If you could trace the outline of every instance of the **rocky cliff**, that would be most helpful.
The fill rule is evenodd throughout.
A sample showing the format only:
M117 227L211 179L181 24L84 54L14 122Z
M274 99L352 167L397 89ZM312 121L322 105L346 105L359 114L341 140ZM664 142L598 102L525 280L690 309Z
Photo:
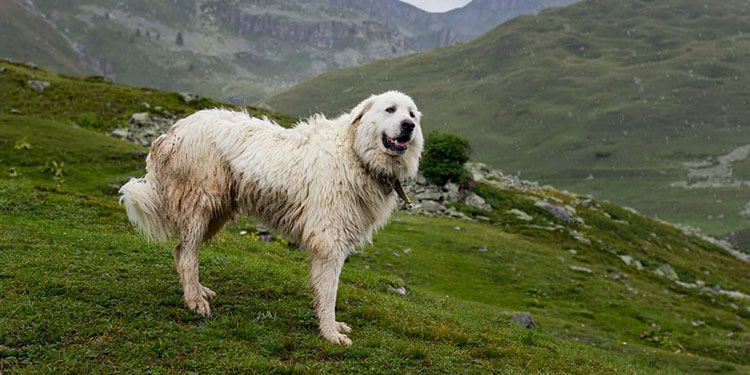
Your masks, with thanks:
M0 56L29 61L37 60L42 67L62 69L69 73L103 75L117 82L176 91L190 91L239 103L254 102L304 79L334 69L360 64L368 61L393 57L466 40L518 14L536 12L544 6L575 0L508 2L476 1L461 9L442 14L429 13L397 0L370 0L354 1L332 0L272 0L253 2L233 0L137 1L73 0L62 2L55 0L9 0L10 4L0 6L9 21L0 27L17 38L0 41Z

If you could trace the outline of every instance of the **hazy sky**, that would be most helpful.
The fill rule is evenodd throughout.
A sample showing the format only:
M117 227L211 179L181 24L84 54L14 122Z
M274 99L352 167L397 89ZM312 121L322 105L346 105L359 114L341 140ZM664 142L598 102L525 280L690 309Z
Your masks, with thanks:
M461 7L469 3L472 0L400 0L403 2L411 4L417 7L430 12L445 12L452 9L456 8Z

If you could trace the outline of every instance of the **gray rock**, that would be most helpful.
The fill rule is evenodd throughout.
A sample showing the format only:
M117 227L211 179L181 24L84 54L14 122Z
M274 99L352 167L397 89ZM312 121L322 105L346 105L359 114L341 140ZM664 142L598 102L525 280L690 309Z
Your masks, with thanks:
M590 273L592 273L592 270L588 268L580 266L570 265L569 268L570 269L577 272Z
M566 223L570 223L574 217L573 213L562 207L556 206L549 203L545 201L540 200L534 203L536 206L541 207L545 209L550 213L557 219Z
M491 211L492 207L488 204L486 202L482 197L474 193L469 193L465 199L465 203L470 206L483 210L487 211Z
M188 103L202 99L203 98L199 95L193 93L185 92L178 93L186 103Z
M127 139L129 133L128 128L115 128L110 134L110 136L120 139Z
M403 296L407 294L407 290L402 286L401 286L397 288L391 287L389 287L389 290Z
M148 112L142 112L140 113L134 113L129 120L129 122L137 124L145 125L149 122L151 118Z
M33 90L37 92L41 92L43 91L51 85L51 83L47 81L35 80L29 80L27 83Z
M421 202L421 209L429 213L435 214L445 209L444 208L439 202L429 200Z
M534 320L529 312L522 312L524 313L515 314L510 318L522 327L530 329L534 329L538 328L538 324Z
M586 244L586 245L590 245L591 244L591 240L587 238L582 234L579 232L574 230L570 230L569 233L570 235L580 242Z
M444 215L450 217L468 221L477 221L472 218L458 211L455 208L451 207L446 210L445 209Z
M742 211L740 212L740 216L746 219L750 219L750 202L748 202L744 207Z
M488 247L486 246L482 246L478 248L477 251L482 252L488 252Z
M149 146L154 139L165 133L174 122L174 119L167 114L159 115L147 112L141 112L139 113L134 113L127 122L127 134L125 139L137 144L144 146ZM120 132L120 135L125 134Z
M10 111L10 113L15 114L22 114L22 111L16 108L11 108Z
M676 281L677 280L679 280L679 277L675 270L671 267L671 265L665 263L661 265L656 269L652 272L659 276L664 277L668 279Z
M585 208L593 208L595 207L594 203L592 199L585 199L579 203L579 205Z
M521 210L515 208L510 210L507 212L514 215L519 219L525 221L532 221L533 217Z
M259 234L258 238L259 238L260 241L265 242L272 242L274 241L274 237L273 235L268 233L263 233L265 234Z
M443 190L449 192L453 192L458 193L459 191L459 187L455 184L451 182L447 182L443 187Z
M455 202L459 200L460 196L459 190L458 186L450 182L447 182L443 187L444 194L443 199L444 201L451 202Z
M635 267L638 271L643 270L643 267L640 261L636 260L634 260L631 256L627 255L621 255L620 258L626 265Z
M0 67L0 73L5 73L7 70L8 69L4 66L2 67Z
M631 266L633 265L633 259L631 256L627 255L621 255L620 258L626 265Z
M485 179L485 175L486 175L484 171L479 164L481 163L466 163L465 166L466 170L472 175L472 180L476 181L480 181Z
M440 192L427 190L422 192L421 192L414 195L415 199L418 201L438 201L442 198L442 194Z

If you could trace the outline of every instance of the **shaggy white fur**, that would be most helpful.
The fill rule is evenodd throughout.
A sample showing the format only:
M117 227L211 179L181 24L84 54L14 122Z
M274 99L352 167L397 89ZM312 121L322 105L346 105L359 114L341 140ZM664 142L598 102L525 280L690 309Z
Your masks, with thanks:
M332 120L318 114L288 130L266 119L252 118L245 113L218 109L201 111L179 121L153 143L147 161L147 173L144 178L131 180L119 190L129 218L146 236L163 241L176 234L180 241L172 252L187 306L203 316L211 313L207 300L216 294L198 282L198 249L241 210L307 249L311 256L310 283L314 293L314 303L322 335L329 341L348 346L352 342L345 334L351 330L346 324L335 320L335 304L339 277L344 260L358 246L371 241L372 233L386 223L398 203L394 185L416 174L423 143L419 112L411 98L399 92L391 91L364 100L349 113Z

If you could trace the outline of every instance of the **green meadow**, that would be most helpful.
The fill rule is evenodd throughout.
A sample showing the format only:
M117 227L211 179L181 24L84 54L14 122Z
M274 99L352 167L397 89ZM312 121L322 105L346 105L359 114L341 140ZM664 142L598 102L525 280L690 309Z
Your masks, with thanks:
M241 217L200 250L201 281L217 292L210 317L203 318L185 309L171 254L172 243L149 242L133 229L117 199L117 186L132 176L142 176L146 149L102 134L142 109L143 101L183 114L217 102L183 103L177 95L55 75L2 61L0 77L0 337L0 372L6 374L77 373L266 373L625 374L745 374L750 372L750 301L687 288L652 272L669 263L681 280L750 294L748 265L696 237L685 236L674 227L634 213L615 204L597 200L588 209L576 203L585 198L548 189L497 188L481 183L474 189L494 208L490 213L459 205L455 207L470 216L488 216L489 222L431 218L401 212L359 253L351 256L344 268L337 306L338 318L352 325L353 347L337 347L320 338L307 284L307 253L282 239L259 242L253 220ZM529 199L545 199L575 206L579 222L562 223ZM530 311L540 328L526 330L510 320L513 314ZM94 113L99 125L88 128L77 124L79 113ZM42 78L53 83L42 92L34 92L26 80ZM514 207L532 215L533 221L522 221L507 212ZM622 254L641 261L642 271L620 261ZM269 113L280 121L294 121L291 117ZM590 241L575 239L574 230Z

